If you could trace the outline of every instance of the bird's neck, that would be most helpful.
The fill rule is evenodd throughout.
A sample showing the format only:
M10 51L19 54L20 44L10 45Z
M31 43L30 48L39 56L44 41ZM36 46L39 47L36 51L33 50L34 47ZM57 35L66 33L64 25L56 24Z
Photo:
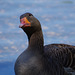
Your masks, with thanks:
M34 49L43 51L43 43L44 45L43 37L42 30L38 31L35 31L37 32L33 33L29 39L29 47L33 49L34 51Z

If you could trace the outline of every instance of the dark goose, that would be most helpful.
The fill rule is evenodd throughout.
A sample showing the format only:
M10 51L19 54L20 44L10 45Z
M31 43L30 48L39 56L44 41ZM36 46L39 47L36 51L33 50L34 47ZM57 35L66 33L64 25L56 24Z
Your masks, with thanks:
M64 67L69 67L73 69L75 72L75 46L64 44L51 44L44 46L44 50L47 56L50 57L54 58L55 59L61 63Z
M44 49L44 44L42 31L40 23L31 13L26 13L22 15L21 14L20 19L21 25L19 27L23 29L23 31L27 34L29 42L28 48L20 55L16 61L15 66L15 75L68 75L67 72L64 71L63 67L56 59L49 56L49 60L47 55L44 50L45 49L49 46L45 46L45 47Z

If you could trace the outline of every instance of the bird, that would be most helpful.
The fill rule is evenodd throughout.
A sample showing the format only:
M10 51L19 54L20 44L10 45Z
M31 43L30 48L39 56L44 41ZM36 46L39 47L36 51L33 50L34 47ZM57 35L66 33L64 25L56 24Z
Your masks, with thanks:
M46 46L44 47L44 40L42 30L41 25L39 21L35 16L34 18L34 15L30 13L25 13L21 15L20 18L20 26L18 27L22 28L22 29L27 35L29 44L28 42L28 48L21 53L17 59L15 63L14 69L15 71L15 75L69 75L64 69L60 62L58 62L54 57L53 59L50 55L48 58L48 54L45 52L44 48L45 50L48 46Z
M47 56L50 57L54 58L58 61L66 68L68 68L69 67L75 71L75 46L66 44L49 44L44 46L44 50Z

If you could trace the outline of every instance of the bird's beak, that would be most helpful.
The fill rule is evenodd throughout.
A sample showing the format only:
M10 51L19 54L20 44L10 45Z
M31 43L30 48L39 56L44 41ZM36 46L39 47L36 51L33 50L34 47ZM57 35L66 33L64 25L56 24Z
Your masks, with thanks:
M31 27L31 24L25 16L24 18L20 19L20 23L19 28L26 27Z

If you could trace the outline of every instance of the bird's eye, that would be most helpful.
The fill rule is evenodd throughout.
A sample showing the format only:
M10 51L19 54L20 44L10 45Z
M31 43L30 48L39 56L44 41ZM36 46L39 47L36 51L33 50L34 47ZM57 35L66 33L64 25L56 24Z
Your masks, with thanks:
M34 16L31 14L29 14L29 16Z

